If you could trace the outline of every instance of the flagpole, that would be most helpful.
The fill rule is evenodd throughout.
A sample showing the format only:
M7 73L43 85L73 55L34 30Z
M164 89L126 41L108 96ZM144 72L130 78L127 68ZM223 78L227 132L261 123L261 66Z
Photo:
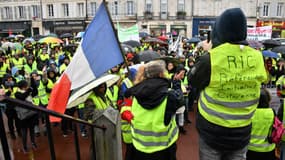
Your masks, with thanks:
M120 45L119 38L118 40L118 35L114 32L116 38L117 43L119 44L119 49L120 47L121 54L124 60L124 62L126 66L128 73L130 73L130 72L126 58L124 54L123 55L123 51ZM107 1L106 3L106 0L102 0L104 1L102 2L104 6L106 9L109 20L111 23L111 25L113 29L113 31L115 31L115 28L112 20L110 14L108 7L106 5Z

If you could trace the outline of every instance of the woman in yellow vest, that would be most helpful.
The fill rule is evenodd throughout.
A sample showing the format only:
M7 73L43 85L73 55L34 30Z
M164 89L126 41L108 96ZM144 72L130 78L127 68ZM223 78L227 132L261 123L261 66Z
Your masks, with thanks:
M178 133L179 131L175 121L175 113L177 109L183 101L183 94L180 88L180 81L182 77L182 73L176 73L174 76L172 86L169 80L165 76L166 67L164 61L160 60L156 60L145 64L144 69L139 69L136 78L141 81L136 80L136 85L127 90L125 96L128 97L132 96L133 99L131 111L133 115L133 119L131 121L132 142L134 147L134 150L132 159L137 160L176 160L176 142L178 138ZM173 89L169 89L171 85Z
M260 95L259 103L257 109L254 114L252 118L252 126L250 142L248 146L247 156L247 160L276 160L275 153L275 144L269 142L268 137L269 133L271 133L272 126L274 118L274 114L275 114L272 108L269 108L270 97L270 93L265 89L262 89Z

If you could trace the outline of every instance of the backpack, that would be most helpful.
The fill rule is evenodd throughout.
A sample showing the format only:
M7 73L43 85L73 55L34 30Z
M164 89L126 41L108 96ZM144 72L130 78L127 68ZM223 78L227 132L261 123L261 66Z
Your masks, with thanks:
M273 122L272 129L271 133L269 137L269 141L270 143L274 143L277 144L281 142L284 131L285 131L282 123L278 118L279 117L274 116L274 120Z

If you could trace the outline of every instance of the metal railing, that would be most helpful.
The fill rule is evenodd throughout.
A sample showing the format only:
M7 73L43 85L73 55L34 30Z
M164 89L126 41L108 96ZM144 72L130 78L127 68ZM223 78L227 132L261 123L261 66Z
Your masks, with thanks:
M15 105L10 105L15 107L16 106L43 113L46 123L47 135L50 153L51 160L56 160L55 150L53 140L52 131L49 119L49 116L53 116L64 119L73 121L74 122L74 134L75 148L76 156L77 160L80 160L80 150L78 138L78 133L77 128L75 123L80 123L88 126L91 127L91 147L93 155L92 156L94 160L96 158L95 153L94 130L94 128L99 128L106 131L106 127L93 124L87 121L82 120L71 116L52 111L42 107L39 107L30 103L16 99L5 96L0 96L0 103L10 103ZM6 134L4 126L4 122L3 120L2 113L0 113L0 137L5 160L11 160L11 156L10 153Z

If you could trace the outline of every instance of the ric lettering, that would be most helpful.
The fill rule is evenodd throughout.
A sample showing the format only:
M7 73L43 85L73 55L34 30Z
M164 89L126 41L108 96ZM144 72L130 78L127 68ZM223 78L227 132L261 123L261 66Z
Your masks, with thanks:
M230 69L238 69L251 68L255 67L255 61L253 57L251 56L227 56L227 61L229 70Z

